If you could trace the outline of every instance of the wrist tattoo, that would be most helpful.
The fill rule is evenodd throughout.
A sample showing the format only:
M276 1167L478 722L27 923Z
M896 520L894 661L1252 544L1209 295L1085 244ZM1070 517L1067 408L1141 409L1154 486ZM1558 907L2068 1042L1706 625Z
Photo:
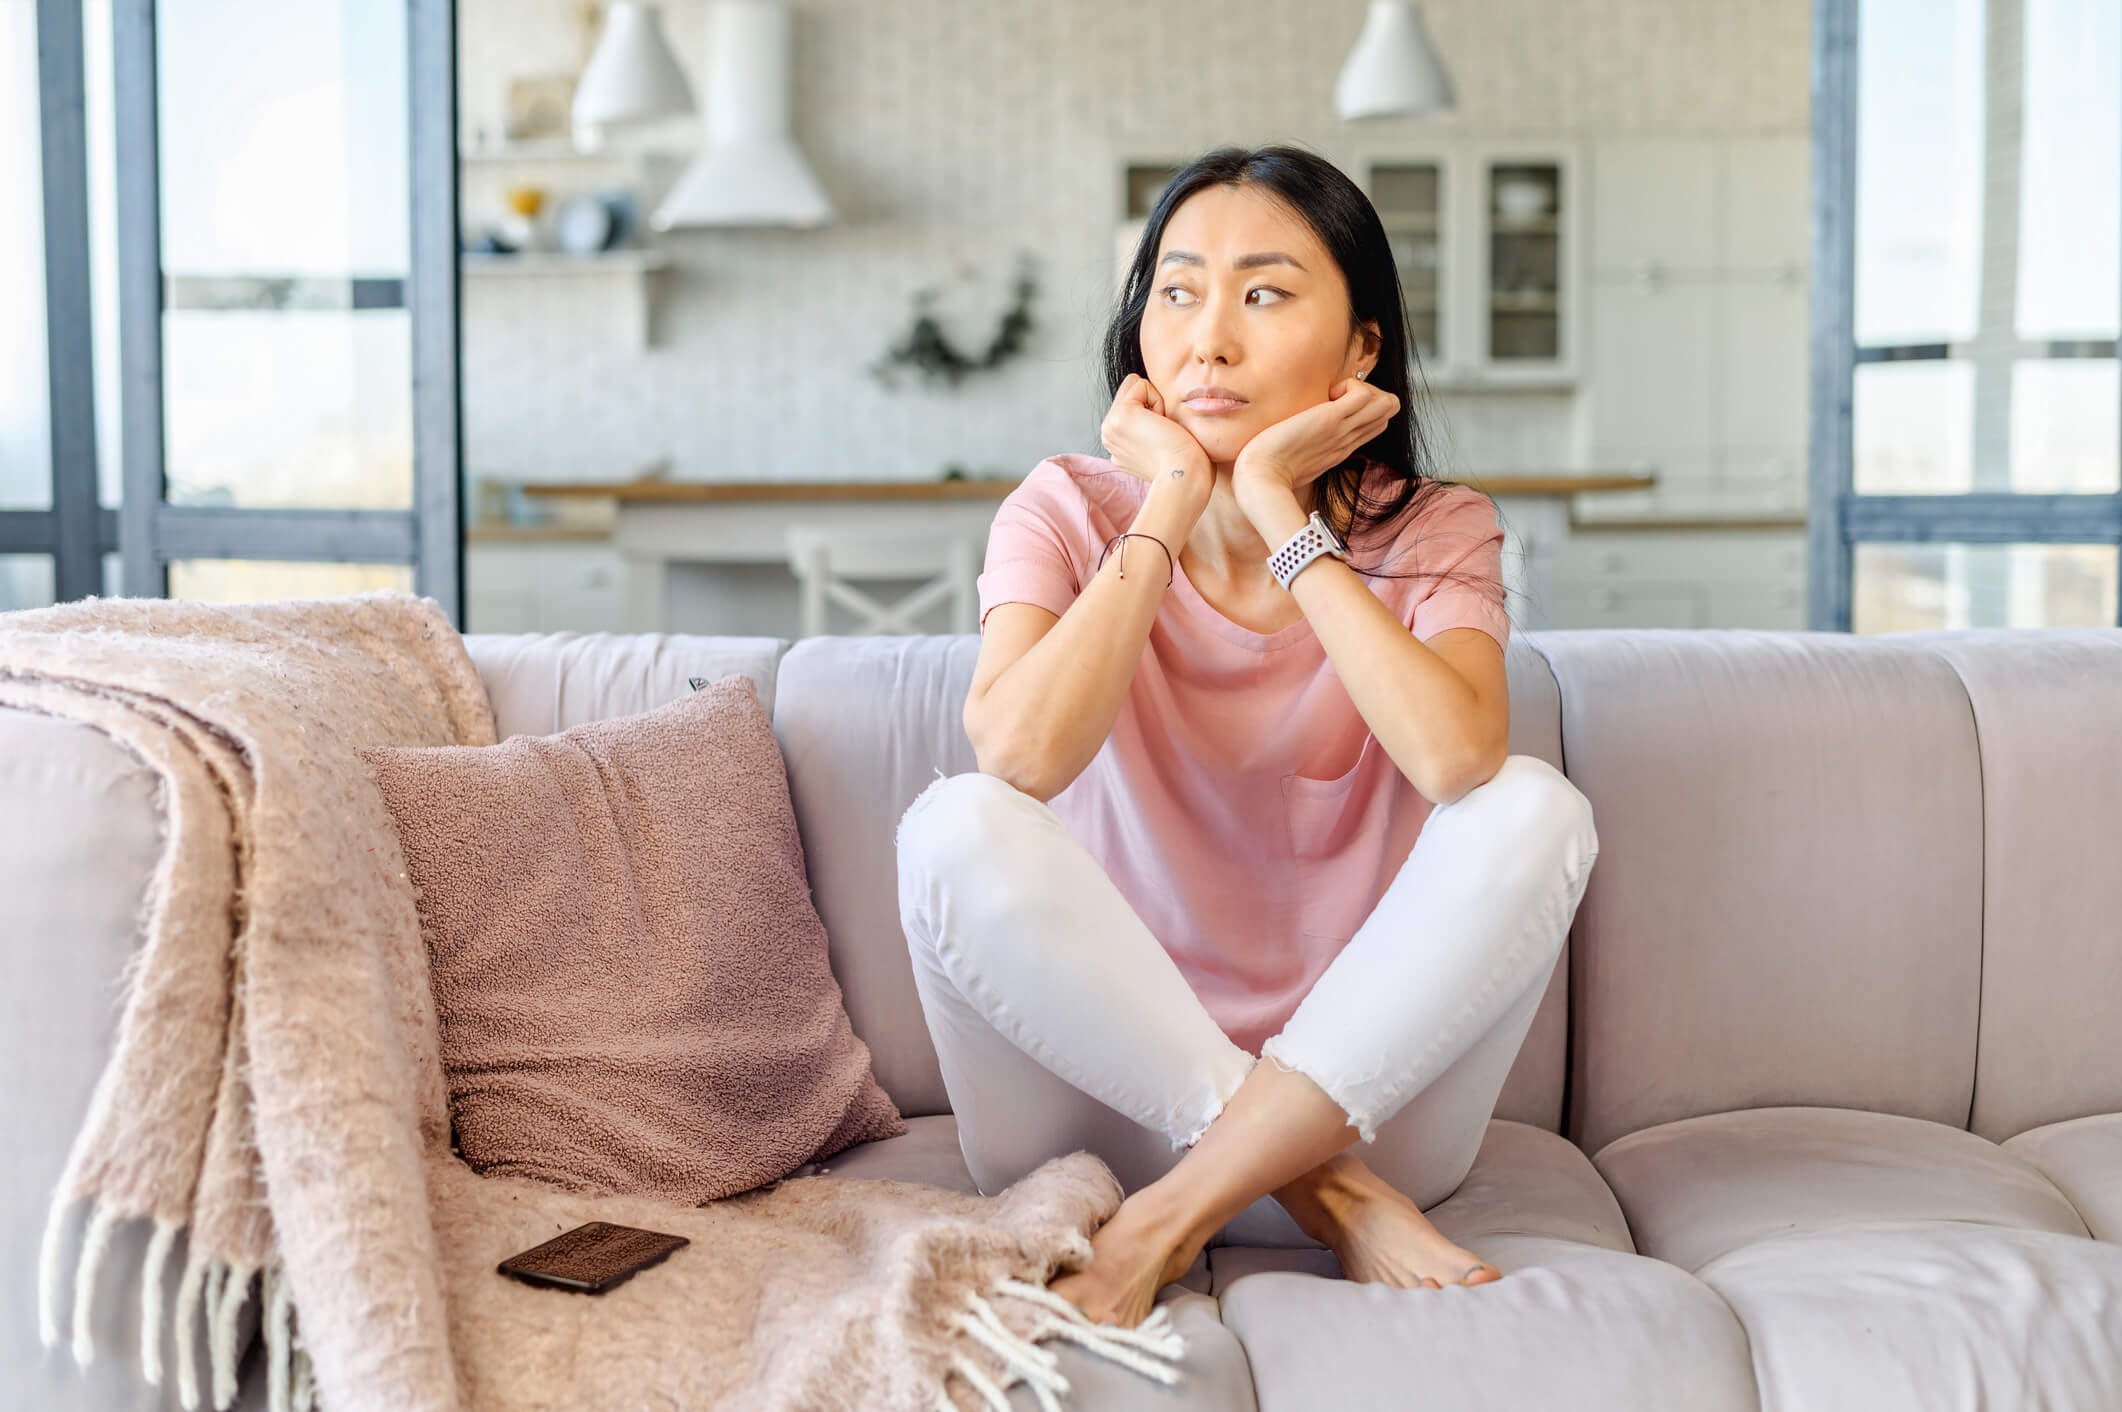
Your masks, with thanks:
M1174 468L1171 473L1173 479L1183 478L1185 472L1183 468Z

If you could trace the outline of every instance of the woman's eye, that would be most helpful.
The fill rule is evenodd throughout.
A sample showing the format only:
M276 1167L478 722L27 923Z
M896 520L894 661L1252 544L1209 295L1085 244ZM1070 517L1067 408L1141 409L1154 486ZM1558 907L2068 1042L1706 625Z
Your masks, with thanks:
M1277 296L1276 302L1289 297L1288 292L1272 286L1259 286L1247 292L1248 300L1252 294L1269 293ZM1181 286L1164 286L1158 292L1168 305L1175 302L1168 297L1174 293L1188 293Z

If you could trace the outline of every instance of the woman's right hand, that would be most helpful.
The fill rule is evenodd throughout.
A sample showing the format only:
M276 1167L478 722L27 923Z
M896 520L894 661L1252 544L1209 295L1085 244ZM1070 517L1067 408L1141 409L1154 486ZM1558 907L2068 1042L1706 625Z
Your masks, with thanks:
M1159 483L1172 482L1186 492L1176 498L1204 508L1213 489L1213 468L1207 452L1187 430L1165 414L1164 402L1148 379L1132 372L1123 380L1101 425L1100 439L1115 467L1151 483L1153 490ZM1174 470L1186 473L1175 479Z

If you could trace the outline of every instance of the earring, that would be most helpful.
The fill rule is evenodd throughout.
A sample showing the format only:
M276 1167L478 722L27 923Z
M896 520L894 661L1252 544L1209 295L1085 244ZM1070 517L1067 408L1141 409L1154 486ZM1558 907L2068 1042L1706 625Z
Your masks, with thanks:
M1367 378L1367 370L1362 370L1357 373L1356 376L1359 380Z

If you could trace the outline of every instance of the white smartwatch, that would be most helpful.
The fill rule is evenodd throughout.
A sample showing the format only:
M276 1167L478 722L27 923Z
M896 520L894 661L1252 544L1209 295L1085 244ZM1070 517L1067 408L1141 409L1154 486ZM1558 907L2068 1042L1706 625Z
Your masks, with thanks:
M1330 554L1346 562L1348 557L1347 545L1315 509L1305 524L1267 558L1268 567L1280 585L1287 590L1297 573L1313 560L1323 554Z

